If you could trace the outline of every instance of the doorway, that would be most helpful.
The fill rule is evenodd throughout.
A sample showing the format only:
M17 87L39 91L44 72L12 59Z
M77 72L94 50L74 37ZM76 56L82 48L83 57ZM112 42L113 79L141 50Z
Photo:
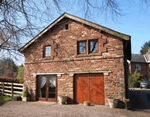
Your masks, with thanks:
M74 83L75 89L75 102L79 103L83 103L84 101L88 101L92 104L100 104L104 105L105 104L104 89L104 78L103 74L78 74L76 75L75 76L75 85Z
M37 79L38 83L37 88L38 89L37 93L38 91L37 96L38 96L38 100L43 101L57 101L56 97L57 97L56 93L57 94L56 90L57 92L56 87L56 83L57 85L56 80L56 75L39 75Z

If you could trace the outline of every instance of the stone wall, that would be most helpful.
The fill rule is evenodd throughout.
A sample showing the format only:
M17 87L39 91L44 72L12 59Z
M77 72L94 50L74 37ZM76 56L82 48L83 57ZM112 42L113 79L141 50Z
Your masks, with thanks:
M33 44L28 47L25 52L25 73L24 80L25 78L25 83L28 87L32 87L34 97L36 94L36 74L41 73L62 73L62 75L57 75L58 87L58 93L64 94L68 96L73 100L73 74L78 73L104 73L105 93L105 100L106 98L105 104L107 104L107 97L114 96L122 99L125 97L122 95L124 92L124 69L123 40L107 33L105 33L74 21L66 19L62 21L45 34ZM98 46L99 48L98 53L93 53L82 55L77 55L77 41L82 40L90 40L93 39L98 39ZM47 45L52 45L52 56L48 58L43 58L43 48ZM66 23L69 24L69 29L67 30L64 29Z

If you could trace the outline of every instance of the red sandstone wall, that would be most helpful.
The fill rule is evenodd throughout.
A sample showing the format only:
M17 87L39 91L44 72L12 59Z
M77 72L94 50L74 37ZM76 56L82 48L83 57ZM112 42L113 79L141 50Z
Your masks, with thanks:
M36 77L31 74L36 73L64 73L65 75L58 76L58 93L61 93L67 95L71 98L73 98L73 76L69 75L69 73L78 72L93 72L108 71L112 71L109 74L104 76L105 90L105 95L106 103L104 104L107 104L107 98L111 96L115 96L122 99L123 98L122 94L124 93L124 72L123 49L123 41L120 39L106 33L100 33L100 31L92 28L73 21L67 21L68 24L69 22L69 30L64 30L64 26L66 22L62 21L64 22L61 22L42 37L28 48L25 52L25 74L24 76L25 84L32 88L34 97L36 93ZM86 40L88 39L98 39L99 43L99 51L98 53L82 55L77 55L77 41L80 40ZM43 47L46 45L51 45L52 47L52 57L50 58L43 58Z

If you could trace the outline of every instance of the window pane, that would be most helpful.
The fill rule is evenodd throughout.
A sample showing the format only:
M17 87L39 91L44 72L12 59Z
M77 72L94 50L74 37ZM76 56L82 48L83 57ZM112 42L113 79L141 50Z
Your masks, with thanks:
M93 40L91 41L90 42L90 52L97 52L98 50L98 41L97 40Z
M39 84L38 87L40 92L39 95L40 98L45 98L46 94L46 89L45 91L46 87L46 77L44 76L39 76L38 83Z
M141 65L140 64L136 64L136 70L141 70Z
M86 53L86 42L79 42L79 53Z
M45 56L48 57L46 56L51 56L51 46L46 46L45 49Z

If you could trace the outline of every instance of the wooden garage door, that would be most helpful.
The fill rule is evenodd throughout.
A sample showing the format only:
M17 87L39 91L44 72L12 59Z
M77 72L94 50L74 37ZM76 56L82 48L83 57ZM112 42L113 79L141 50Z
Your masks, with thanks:
M84 101L88 101L92 104L104 104L104 76L101 74L79 74L81 75L76 75L75 78L75 99L77 103L83 103Z

